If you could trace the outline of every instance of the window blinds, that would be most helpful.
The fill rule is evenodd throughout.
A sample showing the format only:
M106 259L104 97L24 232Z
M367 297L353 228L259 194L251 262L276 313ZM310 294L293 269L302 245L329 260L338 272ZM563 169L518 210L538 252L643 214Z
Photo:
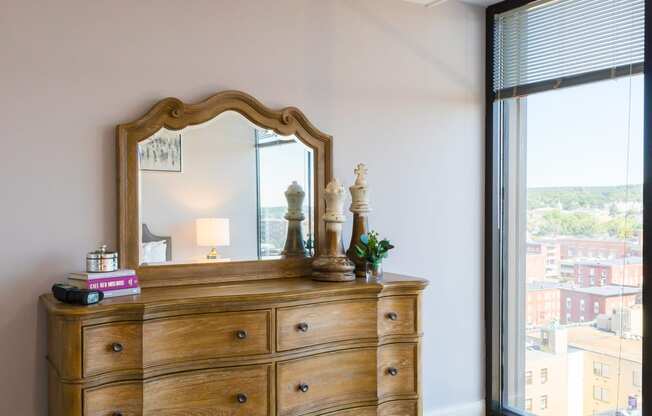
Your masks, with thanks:
M644 57L644 16L645 0L540 0L495 16L494 25L494 37L493 88L495 99L508 98L563 87L642 72Z

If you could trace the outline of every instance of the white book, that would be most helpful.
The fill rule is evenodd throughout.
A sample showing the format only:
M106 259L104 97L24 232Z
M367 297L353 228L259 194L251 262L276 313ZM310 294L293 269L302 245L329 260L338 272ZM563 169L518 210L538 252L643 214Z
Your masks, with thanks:
M135 270L131 269L122 269L111 272L99 272L95 273L91 272L78 272L70 273L69 276L70 279L81 280L87 280L102 279L119 277L132 276L136 276Z
M105 299L106 298L110 298L122 296L139 295L141 292L140 286L136 288L122 289L113 290L109 291L103 291Z

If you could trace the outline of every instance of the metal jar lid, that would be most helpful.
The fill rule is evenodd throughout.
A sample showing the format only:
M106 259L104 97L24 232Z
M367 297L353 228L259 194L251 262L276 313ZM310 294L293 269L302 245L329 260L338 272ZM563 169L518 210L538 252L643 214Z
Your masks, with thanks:
M87 260L110 260L117 259L119 253L111 251L107 251L107 245L102 245L98 250L91 252L87 253Z

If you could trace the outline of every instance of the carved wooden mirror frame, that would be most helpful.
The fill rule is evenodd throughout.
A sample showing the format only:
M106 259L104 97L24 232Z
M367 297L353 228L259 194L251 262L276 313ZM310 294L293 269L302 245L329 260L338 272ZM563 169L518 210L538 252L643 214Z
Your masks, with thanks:
M297 258L266 260L236 261L221 263L154 265L140 265L139 168L137 154L138 143L144 140L164 127L171 130L180 130L187 126L204 123L229 110L238 112L254 124L282 135L294 135L314 151L314 193L315 215L314 238L317 253L324 245L325 231L322 219L324 214L323 190L332 177L332 137L318 130L299 109L292 107L275 110L270 109L248 94L238 91L223 91L195 104L186 104L177 98L167 98L160 101L144 116L132 122L117 126L118 197L119 257L121 267L135 269L143 287L250 280L310 275L312 258Z

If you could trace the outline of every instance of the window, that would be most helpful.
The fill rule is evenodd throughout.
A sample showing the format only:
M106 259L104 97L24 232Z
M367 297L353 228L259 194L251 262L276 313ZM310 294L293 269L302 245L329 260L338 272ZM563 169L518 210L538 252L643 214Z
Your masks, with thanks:
M642 371L639 369L635 369L633 372L633 385L636 387L642 387Z
M541 385L547 383L548 379L548 369L546 368L544 368L540 370Z
M604 402L608 402L609 398L608 389L601 386L594 386L593 389L593 398L596 400Z
M641 296L641 287L616 288L617 272L608 277L609 264L594 257L614 256L614 264L627 264L629 252L639 253L641 236L652 238L652 230L643 230L643 212L649 197L643 198L644 170L652 172L643 157L652 141L652 135L644 137L644 85L652 92L652 79L643 78L644 0L540 0L500 2L488 9L489 30L487 88L487 158L486 253L488 392L490 406L507 414L523 415L531 405L535 413L548 408L548 398L555 409L573 409L573 415L615 414L629 395L639 394L628 380L616 384L616 367L628 378L631 370L643 368L640 361L626 361L625 357L640 357L643 344L638 336L621 338L638 319L620 319L620 330L603 329L605 322L586 323L606 307L602 299L613 299L613 306ZM528 302L535 281L557 290L558 310L545 311L548 320L527 325L528 317L538 317L540 303ZM526 261L527 243L559 246L561 268L541 273L543 262ZM650 322L649 309L644 306L641 321ZM540 371L534 384L530 370ZM569 401L582 393L582 403ZM594 358L597 364L590 374ZM537 402L529 405L527 397Z
M256 171L258 231L258 258L273 258L281 255L284 248L287 232L287 221L284 217L286 210L282 198L272 190L279 189L280 184L289 184L296 180L305 192L304 207L305 218L302 229L304 241L309 241L313 233L312 213L314 209L314 193L311 185L313 180L311 167L313 158L313 151L299 140L283 140L275 132L259 129L254 130L256 154Z
M528 411L532 411L532 399L528 398L525 402L525 409Z
M594 375L607 378L609 377L609 366L606 364L596 361L594 361L593 366L593 371Z

